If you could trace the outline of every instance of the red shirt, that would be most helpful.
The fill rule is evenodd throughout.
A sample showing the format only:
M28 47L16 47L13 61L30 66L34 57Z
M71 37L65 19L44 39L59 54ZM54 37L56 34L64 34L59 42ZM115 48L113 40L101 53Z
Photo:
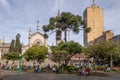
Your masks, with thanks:
M89 72L89 68L87 68L86 67L85 72Z

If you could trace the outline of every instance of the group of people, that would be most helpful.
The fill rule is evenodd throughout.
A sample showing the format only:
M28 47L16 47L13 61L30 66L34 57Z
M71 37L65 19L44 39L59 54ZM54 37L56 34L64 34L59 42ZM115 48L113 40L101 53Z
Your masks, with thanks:
M106 72L110 72L110 65L106 64L104 66L104 71Z
M35 65L34 72L36 73L40 73L41 71L41 69L39 65L37 65L36 67Z
M89 67L80 67L78 71L78 74L81 76L86 75L86 76L90 74L90 70Z
M48 70L49 72L52 68L52 72L55 73L57 72L56 66L54 64L51 68L49 63L48 65L46 65L47 72ZM41 69L39 65L38 65L34 67L34 72L36 73L40 73L41 71Z

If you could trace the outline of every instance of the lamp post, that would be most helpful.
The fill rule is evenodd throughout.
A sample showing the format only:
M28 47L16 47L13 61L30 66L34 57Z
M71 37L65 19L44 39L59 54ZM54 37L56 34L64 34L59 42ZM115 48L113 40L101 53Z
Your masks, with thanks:
M19 53L18 65L18 73L21 73L22 72L21 63L22 55L23 54Z

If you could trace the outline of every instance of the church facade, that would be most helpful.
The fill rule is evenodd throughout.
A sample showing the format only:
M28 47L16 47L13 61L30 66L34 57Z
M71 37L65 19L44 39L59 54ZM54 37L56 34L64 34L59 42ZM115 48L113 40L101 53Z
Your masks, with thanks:
M33 34L30 27L29 31L28 40L28 44L27 45L23 45L22 48L22 54L24 54L26 50L33 46L34 45L44 46L48 48L48 58L45 59L43 63L41 63L41 66L45 66L49 64L51 66L55 64L56 64L56 63L52 61L49 57L50 56L52 52L51 53L50 46L47 44L48 42L47 43L48 39L44 37L44 34L40 33L39 25L39 21L37 21L37 31L34 33ZM33 61L28 62L24 59L21 60L25 63L27 64L25 65L33 65ZM39 64L37 62L34 63Z
M39 25L39 21L37 21L37 31L34 33L33 34L30 27L29 30L28 41L28 45L23 45L22 48L22 54L24 54L26 50L34 45L44 46L48 47L49 52L48 50L49 53L50 51L49 46L47 44L47 38L44 37L44 34L40 33Z

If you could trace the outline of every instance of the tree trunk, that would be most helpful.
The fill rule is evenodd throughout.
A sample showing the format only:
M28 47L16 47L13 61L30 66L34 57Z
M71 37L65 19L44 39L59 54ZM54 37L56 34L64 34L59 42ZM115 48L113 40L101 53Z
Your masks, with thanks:
M110 69L112 69L113 65L113 59L111 54L110 56Z
M65 65L68 65L69 60L65 60Z
M60 69L60 64L61 64L59 59L59 67Z
M14 65L15 61L16 60L13 60L12 65Z
M64 32L64 39L66 43L67 41L67 27Z

